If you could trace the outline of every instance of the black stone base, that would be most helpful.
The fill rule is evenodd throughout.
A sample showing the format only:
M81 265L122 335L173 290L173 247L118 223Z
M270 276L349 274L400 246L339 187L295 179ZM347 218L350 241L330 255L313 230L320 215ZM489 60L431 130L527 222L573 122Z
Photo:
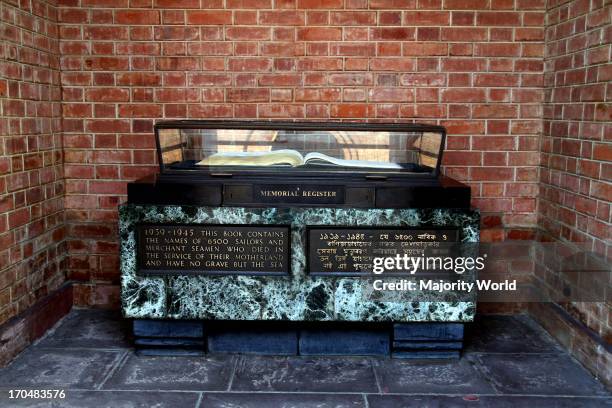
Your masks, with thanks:
M463 347L464 327L463 323L427 323L393 324L392 357L397 358L417 359L460 358L460 352Z
M390 356L394 358L458 358L463 345L463 323L409 323L393 324L359 323L355 324L294 322L289 323L271 322L239 322L148 320L133 320L134 345L138 353L145 355L200 355L206 353L238 353L242 354L326 356L334 355L375 356Z

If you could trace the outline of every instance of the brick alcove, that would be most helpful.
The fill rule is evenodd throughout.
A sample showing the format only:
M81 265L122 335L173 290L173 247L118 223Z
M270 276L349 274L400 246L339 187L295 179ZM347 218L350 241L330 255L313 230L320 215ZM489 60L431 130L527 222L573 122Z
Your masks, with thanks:
M443 172L473 186L473 205L482 211L482 240L535 239L542 233L554 239L587 243L598 253L610 256L611 103L610 7L602 0L248 0L0 0L0 302L0 324L20 322L42 298L68 292L77 306L118 307L117 205L125 199L126 182L156 171L151 127L156 119L195 118L409 121L441 124L449 129ZM569 310L597 336L610 342L609 304L575 304ZM583 363L596 372L606 367L608 352L583 352L571 344ZM496 311L527 311L527 305L498 305Z

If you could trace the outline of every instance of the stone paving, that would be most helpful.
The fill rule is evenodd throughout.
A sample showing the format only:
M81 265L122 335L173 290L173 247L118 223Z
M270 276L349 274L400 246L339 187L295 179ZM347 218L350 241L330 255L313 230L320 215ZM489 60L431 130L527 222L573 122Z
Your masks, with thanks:
M460 360L438 361L413 361L358 357L277 357L222 355L199 357L149 357L136 355L127 339L127 325L114 313L90 310L74 310L42 339L26 350L6 368L0 369L0 407L185 407L190 408L319 407L355 408L442 407L612 407L612 397L606 389L552 340L539 326L524 316L509 317L495 316L484 317L471 328L465 352ZM9 400L9 389L64 389L66 396L63 400Z

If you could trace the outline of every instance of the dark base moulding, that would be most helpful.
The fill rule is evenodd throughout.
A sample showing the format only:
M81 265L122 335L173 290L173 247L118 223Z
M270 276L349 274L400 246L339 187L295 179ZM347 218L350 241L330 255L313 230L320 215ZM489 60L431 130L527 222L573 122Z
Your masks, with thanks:
M197 355L227 353L264 355L282 355L323 356L343 355L356 356L374 356L415 359L438 359L459 358L463 347L464 323L417 322L413 323L378 323L272 322L238 322L134 319L133 324L134 342L137 352L143 355Z

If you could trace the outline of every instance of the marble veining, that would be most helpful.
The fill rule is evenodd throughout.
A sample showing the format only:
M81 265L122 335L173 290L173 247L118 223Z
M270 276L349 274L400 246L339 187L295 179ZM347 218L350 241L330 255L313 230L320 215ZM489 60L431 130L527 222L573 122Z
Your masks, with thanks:
M371 294L369 281L359 277L325 277L309 275L306 270L306 225L320 225L402 227L457 227L460 232L460 241L468 243L479 242L479 212L470 210L434 209L353 209L331 208L254 208L232 207L154 206L126 205L120 206L121 268L121 299L124 316L132 318L255 320L327 321L390 321L399 322L422 321L472 321L475 313L475 299L432 301L431 297L418 293L403 293L400 299L378 299ZM135 226L140 223L237 224L291 225L291 273L287 276L246 276L178 275L159 277L139 276L136 271Z

